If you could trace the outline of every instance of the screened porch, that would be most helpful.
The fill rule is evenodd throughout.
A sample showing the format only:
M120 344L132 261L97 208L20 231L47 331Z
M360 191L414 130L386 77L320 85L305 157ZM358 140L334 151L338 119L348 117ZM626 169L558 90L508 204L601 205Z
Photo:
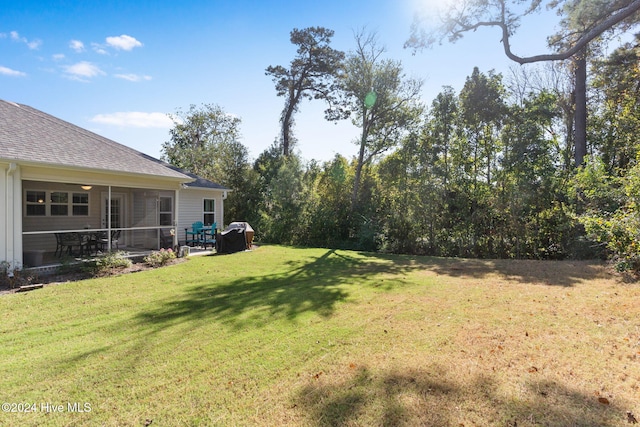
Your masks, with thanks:
M115 250L136 251L145 251L177 246L178 241L174 236L177 222L178 191L54 182L30 181L24 180L22 184L23 198L22 223L24 267L33 267L37 264L65 257L84 257Z

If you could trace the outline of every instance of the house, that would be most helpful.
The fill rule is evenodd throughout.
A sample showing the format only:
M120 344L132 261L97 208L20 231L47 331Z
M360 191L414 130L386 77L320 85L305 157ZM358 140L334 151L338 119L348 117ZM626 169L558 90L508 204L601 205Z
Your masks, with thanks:
M40 252L55 252L57 248L56 232L119 232L118 245L129 248L158 249L163 237L171 240L171 230L175 230L172 247L184 240L184 230L197 220L207 224L217 223L218 228L223 228L224 202L229 189L174 167L142 153L28 106L0 100L0 264L12 271L25 265L24 256Z

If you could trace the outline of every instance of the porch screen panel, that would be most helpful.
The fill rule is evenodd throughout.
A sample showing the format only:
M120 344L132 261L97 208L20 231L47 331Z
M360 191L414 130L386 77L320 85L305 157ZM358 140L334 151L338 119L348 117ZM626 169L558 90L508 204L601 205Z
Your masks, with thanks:
M158 225L157 221L158 215L158 209L157 202L159 197L158 192L152 191L140 191L133 194L133 203L134 207L133 214L133 227L139 227L154 226Z
M160 206L159 211L159 224L165 226L169 226L173 225L173 201L171 197L160 197L159 202Z
M159 192L155 191L136 191L133 195L133 227L149 227L158 225ZM135 247L144 248L155 248L157 244L157 230L136 230L134 233L134 243Z
M111 198L111 228L121 228L122 224L120 200L119 198ZM109 205L107 202L105 205L105 218L109 218L108 213Z

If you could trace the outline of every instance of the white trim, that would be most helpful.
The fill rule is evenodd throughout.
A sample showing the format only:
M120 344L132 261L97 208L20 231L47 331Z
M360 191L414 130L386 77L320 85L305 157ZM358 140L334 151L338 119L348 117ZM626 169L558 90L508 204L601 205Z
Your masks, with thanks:
M4 223L4 227L3 240L0 244L0 249L4 249L5 254L4 259L8 264L8 273L12 275L14 270L22 268L23 263L22 254L22 212L21 169L18 164L11 162L4 169L5 175L3 180L5 185L3 191L5 195L4 200L5 208L3 214L5 218Z
M53 182L64 182L71 183L78 182L86 185L99 186L108 186L128 188L146 188L152 190L178 190L184 181L158 176L142 175L138 175L123 173L111 173L108 171L93 169L82 170L78 169L68 169L54 165L22 165L22 180Z
M120 180L116 177L129 177L131 182L147 179L158 181L171 182L183 184L187 184L195 181L195 179L176 171L172 171L178 175L159 175L122 171L114 171L110 170L51 163L36 162L22 159L18 161L22 167L28 169L25 175L30 176L36 170L45 170L50 169L54 171L53 176L60 176L61 173L76 174L80 174L85 177L89 176L93 178L94 176L99 175L110 176L112 180L115 176L118 181ZM0 161L4 160L8 162L13 160L0 158ZM94 185L106 185L105 181ZM83 182L83 184L92 185L92 182ZM26 179L34 179L32 178L23 178Z

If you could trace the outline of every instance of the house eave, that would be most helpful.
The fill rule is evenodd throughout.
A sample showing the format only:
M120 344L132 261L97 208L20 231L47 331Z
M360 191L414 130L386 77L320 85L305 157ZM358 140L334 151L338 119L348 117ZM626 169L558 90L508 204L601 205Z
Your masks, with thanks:
M164 176L124 171L116 171L84 167L12 159L0 158L0 162L15 163L21 168L23 180L33 180L78 182L91 185L114 185L126 187L137 187L144 186L148 188L165 188L178 189L194 180L190 177L173 171L171 175Z

